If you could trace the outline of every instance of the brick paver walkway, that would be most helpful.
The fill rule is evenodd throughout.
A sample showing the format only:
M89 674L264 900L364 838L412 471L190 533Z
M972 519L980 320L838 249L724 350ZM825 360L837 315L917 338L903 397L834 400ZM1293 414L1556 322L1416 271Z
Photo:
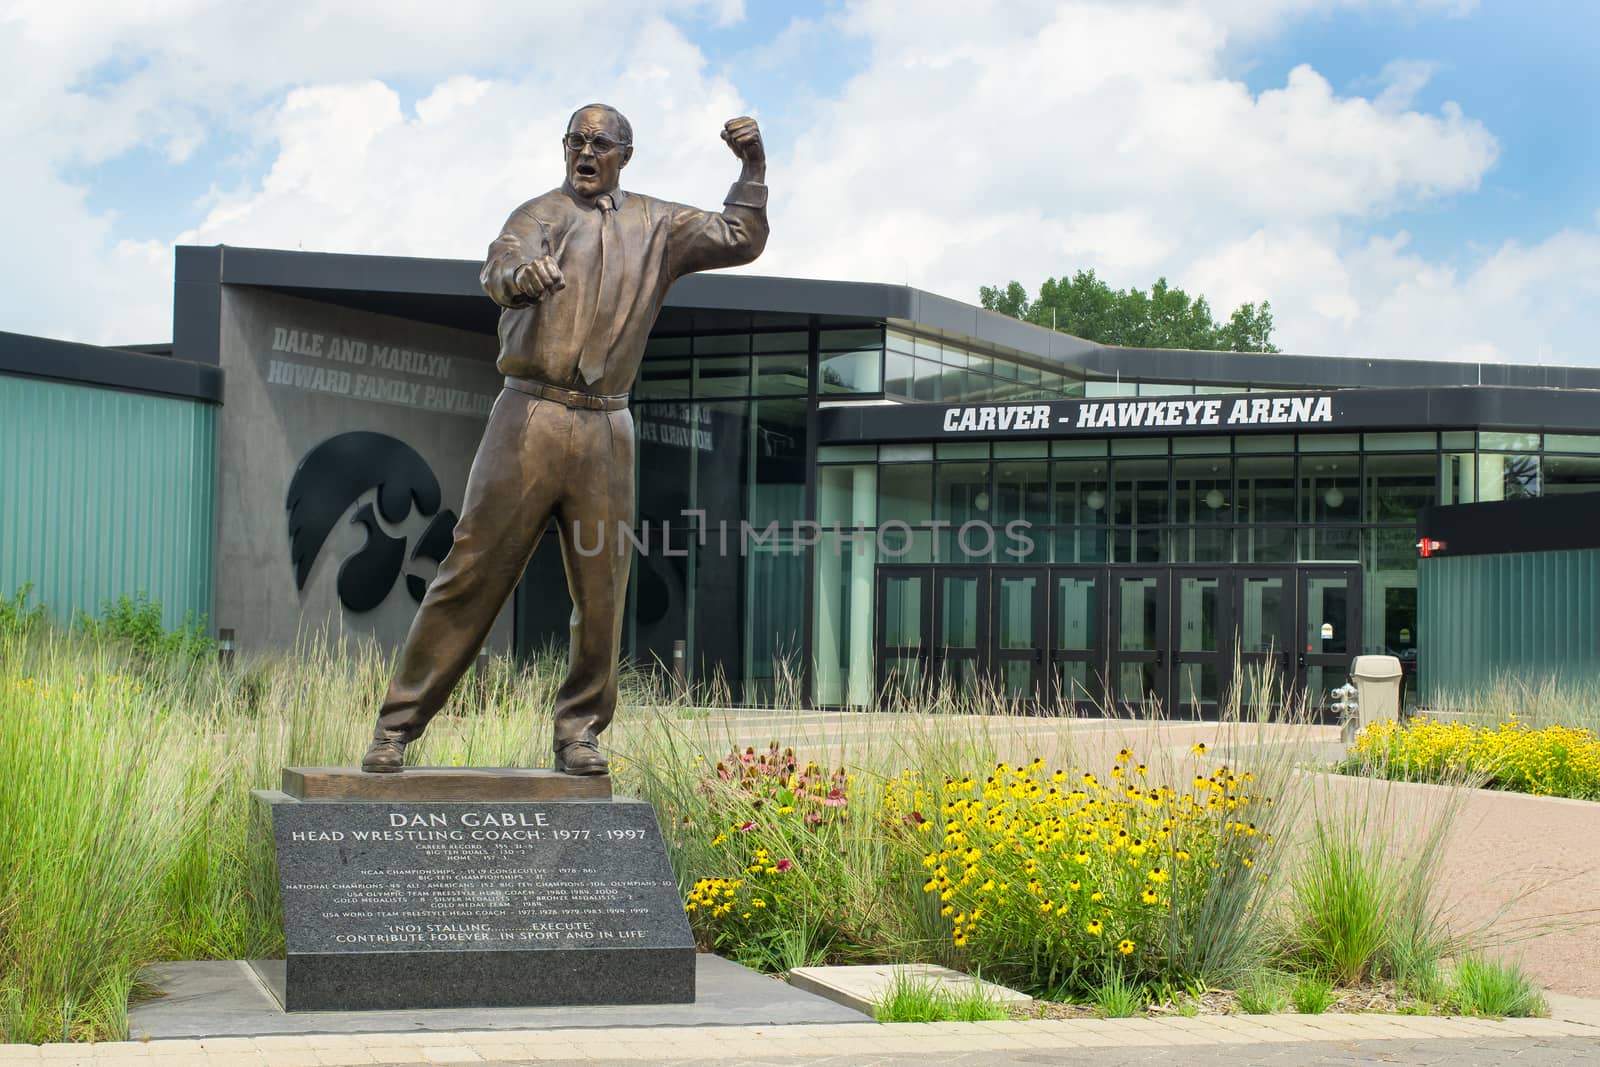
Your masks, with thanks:
M1079 1020L923 1024L605 1029L275 1037L111 1043L92 1045L0 1046L0 1064L10 1067L81 1065L85 1067L316 1067L359 1064L402 1065L467 1063L536 1064L560 1063L875 1064L926 1067L929 1063L989 1064L1187 1064L1238 1067L1249 1064L1385 1063L1486 1065L1504 1063L1548 1065L1600 1062L1600 1026L1557 1019L1503 1020L1357 1015L1289 1016Z

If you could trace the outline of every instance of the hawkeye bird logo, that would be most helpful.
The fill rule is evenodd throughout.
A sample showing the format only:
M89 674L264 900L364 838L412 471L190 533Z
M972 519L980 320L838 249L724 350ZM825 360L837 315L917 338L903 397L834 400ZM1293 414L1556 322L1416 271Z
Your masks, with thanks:
M290 547L297 589L303 591L315 561L337 522L356 502L363 501L349 521L366 529L366 545L340 565L336 588L343 607L357 614L373 610L386 599L405 566L407 538L390 536L379 523L378 516L393 527L408 518L413 506L422 517L433 516L408 558L441 563L451 546L457 515L442 505L441 487L426 461L406 443L383 434L360 431L337 435L308 451L291 480L287 498ZM429 582L420 575L406 573L406 590L420 604ZM372 499L362 500L368 493L375 493L376 510Z

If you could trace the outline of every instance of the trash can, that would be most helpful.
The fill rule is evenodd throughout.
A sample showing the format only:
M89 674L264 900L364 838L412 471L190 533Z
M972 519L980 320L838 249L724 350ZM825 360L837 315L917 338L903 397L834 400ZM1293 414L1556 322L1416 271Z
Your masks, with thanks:
M1351 680L1356 687L1360 722L1362 726L1375 722L1398 721L1401 710L1402 665L1398 657L1387 655L1363 655L1355 657L1350 673Z

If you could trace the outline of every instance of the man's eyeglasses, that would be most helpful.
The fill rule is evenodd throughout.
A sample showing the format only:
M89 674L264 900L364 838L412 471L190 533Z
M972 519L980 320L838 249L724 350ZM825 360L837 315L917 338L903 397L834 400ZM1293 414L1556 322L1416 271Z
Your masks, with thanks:
M586 145L590 146L594 154L598 156L604 156L617 149L632 146L626 143L620 143L602 135L591 137L586 136L580 133L570 132L564 136L562 140L566 148L574 152L581 152Z

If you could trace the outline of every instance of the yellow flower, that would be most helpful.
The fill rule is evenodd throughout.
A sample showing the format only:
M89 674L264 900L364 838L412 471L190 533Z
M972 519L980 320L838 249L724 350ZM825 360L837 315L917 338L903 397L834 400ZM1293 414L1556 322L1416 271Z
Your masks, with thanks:
M1123 939L1117 944L1117 951L1125 956L1131 954L1135 949L1135 945L1131 940Z
M1086 932L1093 936L1098 936L1102 933L1103 927L1101 920L1097 919L1092 919L1085 926Z
M1157 903L1159 899L1158 895L1153 888L1147 887L1141 892L1141 899L1145 905L1153 905Z

